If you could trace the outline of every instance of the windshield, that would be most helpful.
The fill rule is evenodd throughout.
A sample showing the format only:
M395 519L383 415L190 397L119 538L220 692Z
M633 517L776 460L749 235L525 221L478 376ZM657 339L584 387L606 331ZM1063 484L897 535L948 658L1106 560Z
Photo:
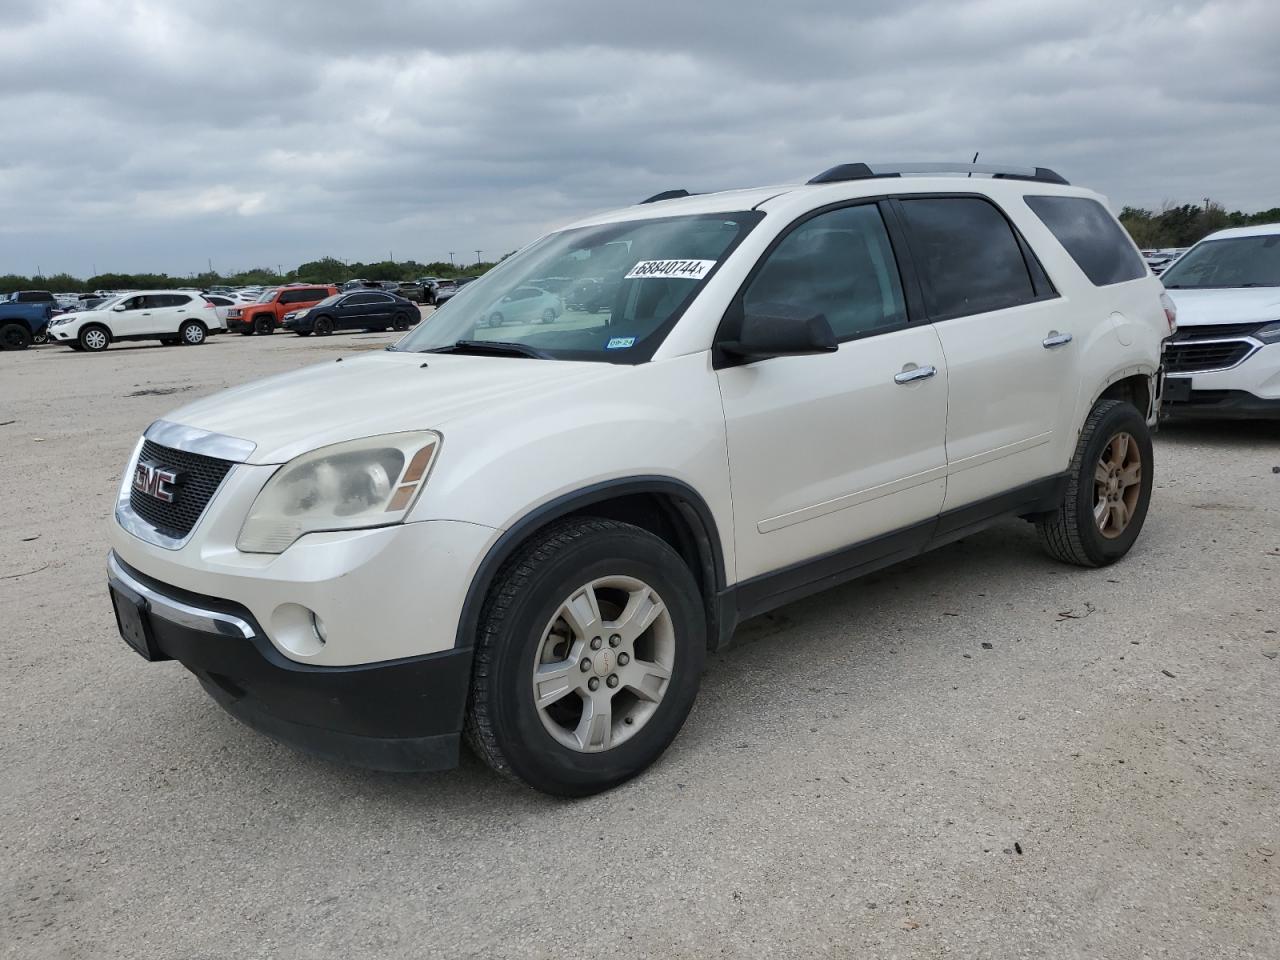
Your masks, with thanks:
M261 303L267 303L273 301L279 291L279 288L273 288L263 291L256 302Z
M1192 249L1165 272L1161 278L1166 287L1173 289L1201 289L1280 286L1280 234L1230 238L1203 242Z
M455 347L461 341L492 341L518 345L528 354L560 359L637 363L649 360L678 318L717 267L763 216L755 211L611 223L552 234L506 260L474 282L459 285L458 293L394 347L397 351L421 352Z

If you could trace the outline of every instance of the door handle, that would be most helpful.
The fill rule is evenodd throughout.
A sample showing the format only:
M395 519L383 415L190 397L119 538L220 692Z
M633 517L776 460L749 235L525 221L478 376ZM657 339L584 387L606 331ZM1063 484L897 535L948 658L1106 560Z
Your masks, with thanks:
M1041 343L1046 349L1050 349L1070 343L1073 339L1071 333L1059 333L1056 331L1050 331L1050 334Z
M932 366L917 366L910 369L906 369L894 376L895 383L901 384L905 384L930 378L936 375L936 368Z

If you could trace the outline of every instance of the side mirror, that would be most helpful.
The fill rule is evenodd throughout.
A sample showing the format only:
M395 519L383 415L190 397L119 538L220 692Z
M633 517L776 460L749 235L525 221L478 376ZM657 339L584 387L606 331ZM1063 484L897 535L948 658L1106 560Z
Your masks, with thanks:
M718 342L718 347L723 354L737 362L751 362L775 357L810 355L837 352L839 345L834 333L824 314L804 316L792 306L779 303L767 303L752 308L752 312L742 317L737 338Z
M124 304L118 304L112 307L112 312L121 312L125 311L126 307Z

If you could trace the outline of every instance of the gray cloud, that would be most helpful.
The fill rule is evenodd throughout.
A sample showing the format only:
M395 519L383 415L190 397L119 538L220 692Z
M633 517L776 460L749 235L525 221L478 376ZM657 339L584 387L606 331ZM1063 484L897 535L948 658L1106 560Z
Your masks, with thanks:
M6 121L0 156L0 271L199 270L297 262L328 254L348 259L473 257L510 251L560 222L673 186L706 189L799 180L844 159L984 159L1047 164L1123 203L1197 202L1207 195L1244 210L1280 205L1280 64L1274 51L1280 8L1273 0L1027 2L1023 0L747 3L740 0L630 4L471 0L464 5L274 1L7 2L0 11L0 106Z

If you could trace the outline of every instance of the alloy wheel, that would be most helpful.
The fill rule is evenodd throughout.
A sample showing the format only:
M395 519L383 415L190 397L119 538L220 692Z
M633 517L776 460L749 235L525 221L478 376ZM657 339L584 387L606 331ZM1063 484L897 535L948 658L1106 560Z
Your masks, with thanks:
M629 740L652 718L670 683L677 642L672 617L656 591L635 577L613 576L593 580L574 591L560 605L543 632L534 660L531 683L535 706L545 729L562 745L578 752L602 752Z
M1142 465L1140 446L1128 432L1114 434L1103 451L1095 467L1094 518L1102 535L1111 539L1119 537L1128 526L1133 516L1141 493Z

